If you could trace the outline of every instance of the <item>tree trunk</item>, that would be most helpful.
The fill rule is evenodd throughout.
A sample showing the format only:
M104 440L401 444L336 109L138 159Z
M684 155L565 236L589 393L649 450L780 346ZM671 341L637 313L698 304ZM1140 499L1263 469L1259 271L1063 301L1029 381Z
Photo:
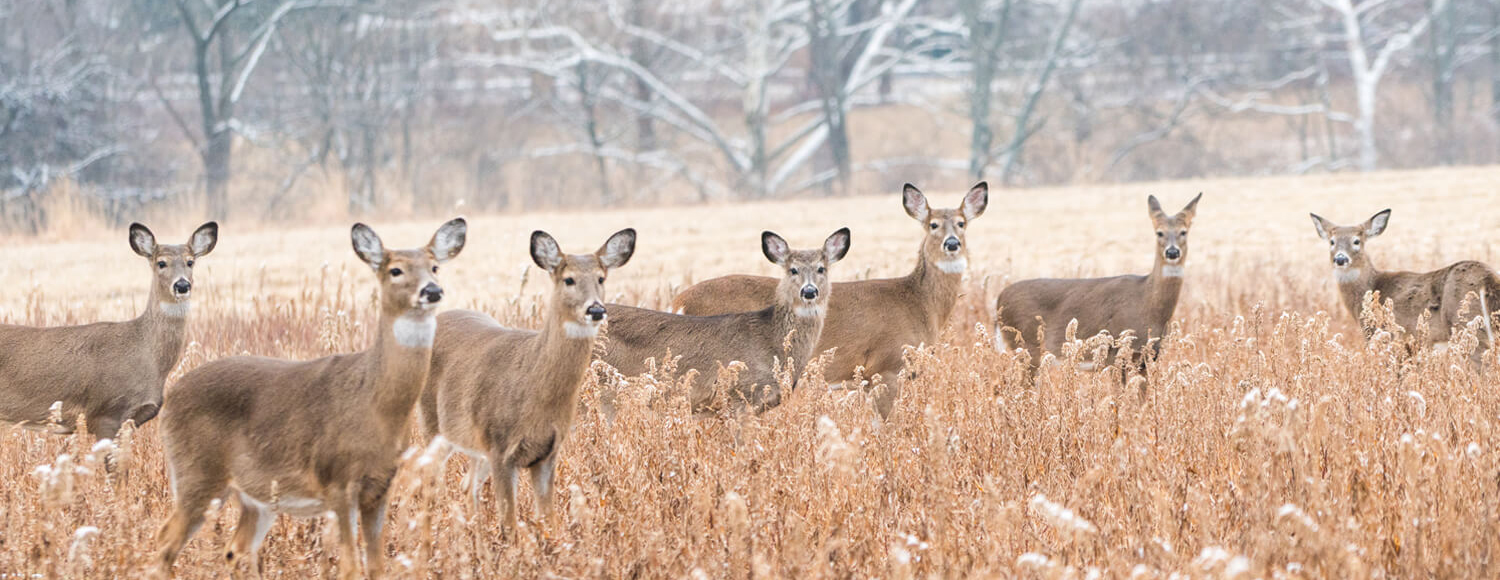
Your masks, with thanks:
M1366 172L1375 171L1379 164L1375 130L1378 78L1356 70L1355 78L1358 113L1354 124L1359 141L1359 152L1358 161L1360 170Z
M205 171L205 192L209 220L225 220L228 214L229 204L228 186L232 172L232 157L233 133L226 127L210 134L206 147L201 156Z

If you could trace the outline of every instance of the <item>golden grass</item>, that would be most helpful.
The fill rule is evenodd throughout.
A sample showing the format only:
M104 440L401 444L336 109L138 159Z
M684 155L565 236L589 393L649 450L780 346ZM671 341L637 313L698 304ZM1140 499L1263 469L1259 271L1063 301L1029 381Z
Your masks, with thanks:
M879 422L864 395L812 381L762 416L694 419L681 399L655 397L670 377L587 383L578 420L559 461L558 524L528 522L514 541L501 542L492 512L470 523L461 458L444 467L422 461L421 441L397 479L385 535L391 577L1084 577L1096 568L1108 577L1338 577L1494 577L1500 518L1500 398L1495 369L1470 374L1461 352L1407 359L1389 340L1366 345L1337 304L1324 250L1305 214L1311 210L1340 223L1358 221L1387 206L1395 209L1390 229L1368 249L1382 267L1426 270L1463 257L1496 262L1491 233L1500 224L1491 189L1500 168L1466 168L1362 175L1203 181L992 192L990 210L971 227L969 285L943 343L910 354L919 378L901 393L891 421ZM853 228L853 250L833 271L839 280L901 274L913 264L919 232L893 193L870 197L665 209L472 217L469 245L441 276L455 306L483 308L507 324L535 327L544 281L528 268L524 242L532 228L548 229L569 252L590 251L621 226L641 231L636 258L609 281L621 301L658 305L683 284L728 272L770 272L756 245L760 229L775 229L798 246L812 245L841 225ZM0 441L0 576L131 577L143 574L170 503L156 424L150 423L124 443L125 469L106 476L88 439L6 430ZM1170 210L1205 191L1191 238L1188 280L1177 318L1181 324L1146 385L1056 367L1045 370L1037 386L1022 385L1016 360L993 351L977 323L988 322L993 299L1008 279L1145 272L1152 247L1144 197L1154 192ZM304 359L367 345L374 283L352 256L344 224L284 231L239 231L227 223L217 252L201 261L190 346L180 370L241 351ZM0 262L0 279L12 281L0 301L0 321L54 324L128 317L145 303L148 269L128 249L123 231L80 234L76 242L8 244ZM270 578L327 573L335 546L325 521L281 518L261 552ZM229 574L221 557L238 509L230 500L195 537L176 568L181 578L218 578ZM422 243L437 221L374 224L392 247ZM928 184L936 206L954 205L967 183ZM190 229L156 232L173 243Z

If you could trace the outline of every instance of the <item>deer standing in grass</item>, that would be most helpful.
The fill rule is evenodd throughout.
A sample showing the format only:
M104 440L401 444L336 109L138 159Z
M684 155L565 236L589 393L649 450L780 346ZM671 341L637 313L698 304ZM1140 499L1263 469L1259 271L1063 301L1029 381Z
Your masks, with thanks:
M1149 214L1155 230L1156 248L1154 265L1150 274L1086 279L1031 279L1010 284L998 295L995 330L1000 350L1023 348L1031 355L1027 377L1032 377L1042 350L1060 355L1069 322L1077 320L1077 337L1091 337L1105 330L1117 338L1128 329L1135 337L1130 360L1144 372L1147 349L1153 359L1159 352L1161 338L1165 335L1183 285L1188 248L1188 234L1201 193L1176 214L1167 216L1155 196L1148 197ZM1114 364L1119 349L1111 348L1107 364Z
M242 355L218 360L189 371L166 396L162 430L175 508L158 534L161 572L168 574L186 542L202 523L209 503L232 490L241 505L239 521L225 557L233 566L237 557L246 556L258 570L258 549L278 512L306 518L332 512L339 532L340 578L357 577L355 525L356 516L365 541L365 567L370 578L379 577L384 547L380 540L388 491L408 434L409 417L427 381L436 323L435 310L444 293L437 281L438 265L456 257L465 243L466 223L460 217L441 226L425 248L387 251L373 229L357 223L351 233L355 253L374 270L380 282L379 319L371 349L302 362Z
M60 401L64 423L57 428L66 434L76 430L75 417L84 416L89 431L97 438L114 438L126 420L140 427L156 416L161 406L165 380L176 366L184 349L195 261L214 250L218 234L218 225L212 221L199 227L184 245L157 244L151 231L139 223L129 226L129 243L134 252L147 259L154 276L146 308L135 320L49 328L0 325L0 421L40 428L48 421L51 407Z
M824 330L816 352L836 349L833 360L825 371L831 380L846 380L855 377L857 368L863 368L861 376L895 377L904 367L904 347L936 343L957 301L967 263L966 227L985 212L988 200L987 182L979 182L966 193L958 209L931 209L925 195L912 184L904 185L903 204L907 214L919 223L924 234L915 269L905 277L834 283ZM707 280L690 287L674 298L673 309L683 314L703 316L763 309L772 303L776 295L777 279L762 276L732 275Z
M481 485L493 469L497 500L504 515L504 531L514 529L516 515L515 496L517 475L522 468L530 471L537 512L551 518L554 464L573 421L580 388L591 360L594 341L607 312L602 300L607 274L630 261L637 236L632 228L615 233L593 254L564 255L551 235L541 231L532 233L530 251L534 263L548 273L553 284L552 296L539 331L504 328L487 314L466 310L448 311L439 317L429 382L420 402L426 435L444 437L475 461L469 479L471 496L477 512Z
M762 251L766 258L783 270L784 275L775 286L772 304L754 311L708 316L690 316L610 304L605 361L627 376L647 372L646 359L665 355L669 349L673 357L680 357L677 368L682 371L693 369L700 373L699 381L713 381L719 364L742 363L747 367L738 375L738 382L731 396L735 402L758 412L779 404L782 395L773 360L791 361L793 381L815 353L828 311L831 287L826 270L845 256L851 243L849 228L841 228L826 239L821 249L793 251L784 239L769 231L762 233ZM696 392L692 395L695 413L711 408L712 401ZM791 348L784 352L789 333Z
M1473 353L1474 361L1478 363L1483 351L1494 341L1488 303L1500 294L1500 278L1485 264L1475 261L1461 261L1432 272L1384 272L1377 269L1364 250L1365 242L1383 233L1387 226L1391 210L1387 209L1376 214L1361 224L1352 226L1339 226L1315 214L1310 214L1319 237L1328 243L1333 272L1343 304L1354 318L1363 325L1362 314L1364 295L1376 291L1382 302L1389 301L1397 324L1410 332L1415 332L1423 316L1430 317L1423 347L1447 344L1454 328L1480 315L1485 333L1481 338L1481 347ZM1463 309L1466 298L1471 293L1475 295L1468 310ZM1367 336L1375 329L1363 328Z

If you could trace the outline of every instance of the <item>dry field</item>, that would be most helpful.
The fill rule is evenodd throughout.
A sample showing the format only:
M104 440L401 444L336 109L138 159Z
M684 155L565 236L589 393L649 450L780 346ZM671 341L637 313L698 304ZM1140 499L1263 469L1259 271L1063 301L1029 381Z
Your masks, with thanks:
M467 462L432 463L416 441L394 489L385 539L390 577L1046 577L1493 577L1500 573L1500 370L1490 355L1486 374L1470 374L1459 351L1407 358L1390 342L1365 343L1337 304L1325 252L1306 215L1309 210L1344 224L1393 207L1390 230L1368 248L1380 267L1426 270L1466 257L1500 264L1492 241L1500 237L1500 167L1411 172L993 191L989 211L971 227L968 290L942 343L909 355L921 377L902 392L890 421L878 420L864 394L810 380L776 409L759 416L694 418L681 400L655 396L670 377L584 385L583 408L559 463L558 522L527 522L513 542L500 541L494 512L470 513L460 482ZM833 271L838 280L902 274L914 263L920 228L902 213L897 188L860 198L666 209L471 217L469 246L442 274L453 306L482 308L508 324L535 327L543 283L525 255L528 232L546 228L571 252L592 250L612 231L630 225L641 231L636 257L608 283L620 301L658 305L685 283L733 271L770 273L756 242L762 228L785 234L794 246L810 246L841 225L853 228L852 251ZM0 440L0 577L116 578L143 575L170 502L155 422L121 441L122 470L106 475L92 440L7 429ZM1145 385L1053 366L1035 386L1021 384L1016 360L991 350L985 330L993 298L1009 279L1145 272L1153 246L1144 197L1152 192L1174 209L1202 190L1179 323ZM374 282L350 251L346 223L286 231L239 231L229 222L216 252L200 262L188 351L179 371L239 352L306 358L361 348L369 341ZM123 228L45 244L10 239L0 257L0 321L28 324L64 324L133 316L146 302L149 268L128 250ZM334 546L326 520L279 519L261 553L268 578L328 575ZM196 536L176 568L182 578L226 577L222 554L238 508L230 500ZM438 221L374 223L391 246L423 243ZM968 183L922 183L937 206L953 206ZM191 223L155 227L164 242L186 239Z

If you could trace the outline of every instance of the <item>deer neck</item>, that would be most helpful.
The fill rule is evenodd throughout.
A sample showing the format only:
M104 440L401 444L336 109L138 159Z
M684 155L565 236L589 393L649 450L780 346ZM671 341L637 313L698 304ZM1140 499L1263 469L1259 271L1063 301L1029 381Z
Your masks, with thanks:
M185 334L190 306L189 301L177 301L163 295L154 285L150 298L143 312L130 323L135 326L144 343L151 351L159 377L164 378L174 370L182 354L185 344Z
M543 407L564 409L570 413L575 408L579 390L592 357L598 327L590 327L571 320L566 308L555 305L548 310L541 330L532 346L531 358L539 371L530 388Z
M963 277L963 269L957 268L953 259L947 261L929 258L929 253L925 245L919 253L917 266L906 280L915 297L915 302L925 313L930 325L935 329L940 329L945 326L959 295ZM961 259L966 261L966 255Z
M1347 267L1342 270L1335 268L1333 274L1335 281L1338 286L1342 302L1346 308L1356 320L1360 320L1364 295L1374 289L1376 281L1381 273L1364 254L1360 253Z
M365 386L372 395L378 419L397 435L404 434L406 423L412 409L425 386L429 371L433 340L436 328L435 312L417 312L383 309L374 346L366 354L369 367Z
M1176 264L1168 264L1159 253L1152 272L1148 277L1147 303L1146 307L1148 318L1156 328L1158 337L1174 312L1183 285L1185 270L1185 259Z
M793 379L798 377L812 355L823 328L827 310L827 299L819 303L818 307L811 307L799 304L800 300L788 297L792 296L792 292L778 292L779 299L771 308L773 336L773 353L783 361L791 357L794 372ZM789 344L789 348L782 348Z

